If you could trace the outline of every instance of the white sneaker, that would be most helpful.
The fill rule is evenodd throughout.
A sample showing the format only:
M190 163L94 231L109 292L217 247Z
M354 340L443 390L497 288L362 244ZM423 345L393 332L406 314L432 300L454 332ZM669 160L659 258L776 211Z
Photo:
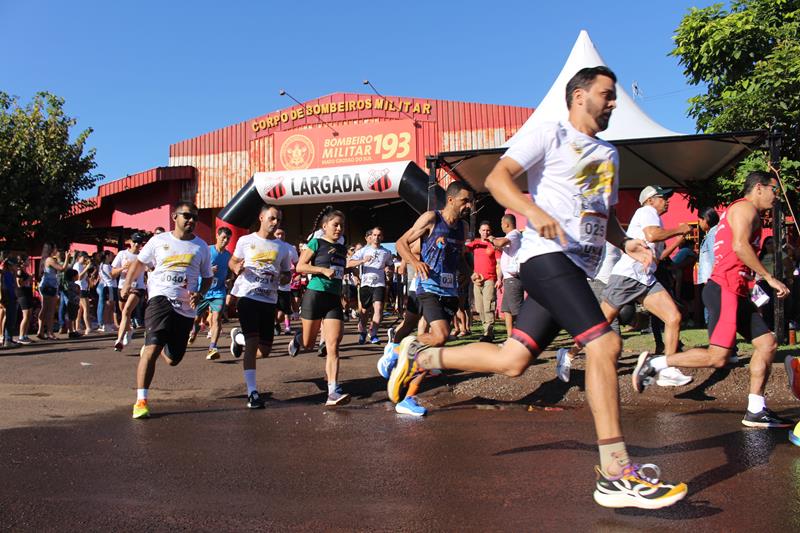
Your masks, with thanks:
M678 368L672 367L667 367L658 373L656 384L663 387L670 387L668 386L676 387L685 385L691 382L693 378L682 373Z
M122 343L123 346L127 346L129 344L130 340L128 332L127 332L123 334Z
M571 367L571 360L569 357L567 348L560 348L557 353L557 363L556 372L558 379L563 382L568 383L570 379Z

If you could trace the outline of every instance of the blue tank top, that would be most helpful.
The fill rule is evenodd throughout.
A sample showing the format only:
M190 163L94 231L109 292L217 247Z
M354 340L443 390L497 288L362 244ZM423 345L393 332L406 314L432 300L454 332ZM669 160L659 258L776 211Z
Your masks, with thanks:
M58 271L54 268L50 266L45 266L40 284L40 285L46 287L58 287Z
M421 251L421 260L430 267L429 276L425 281L420 279L417 293L430 293L442 296L458 296L458 269L465 242L464 222L459 219L451 226L444 220L439 211L435 211L436 222L428 237L422 242Z

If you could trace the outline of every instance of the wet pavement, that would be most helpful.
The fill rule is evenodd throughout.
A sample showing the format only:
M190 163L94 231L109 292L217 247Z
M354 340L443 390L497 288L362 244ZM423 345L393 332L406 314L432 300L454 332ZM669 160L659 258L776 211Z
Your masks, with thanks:
M785 430L752 430L740 426L741 411L716 408L697 410L625 409L624 418L629 451L635 462L657 462L668 479L688 482L690 493L685 501L661 511L603 509L592 502L593 468L597 456L588 408L528 409L521 406L494 407L466 402L438 407L425 420L396 415L384 400L327 410L311 397L269 401L265 410L243 409L243 397L231 396L205 400L153 401L154 418L143 421L130 420L129 407L35 426L0 430L0 529L40 531L60 530L123 531L183 530L200 531L538 531L800 531L800 449L788 443ZM781 412L798 417L797 408Z

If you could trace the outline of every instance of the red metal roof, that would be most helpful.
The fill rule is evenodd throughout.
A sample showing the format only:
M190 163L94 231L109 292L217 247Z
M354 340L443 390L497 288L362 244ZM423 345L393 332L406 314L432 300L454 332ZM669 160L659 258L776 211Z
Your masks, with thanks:
M157 167L122 178L99 186L98 189L98 199L116 194L138 187L159 181L180 180L189 180L194 178L195 174L195 168L191 166L173 166L171 167Z

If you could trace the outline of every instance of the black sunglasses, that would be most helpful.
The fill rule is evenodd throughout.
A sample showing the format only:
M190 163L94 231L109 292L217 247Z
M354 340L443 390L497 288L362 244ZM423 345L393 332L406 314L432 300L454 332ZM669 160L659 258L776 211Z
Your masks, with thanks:
M183 217L184 219L189 220L196 220L198 217L198 215L194 213L188 212L181 212L175 214Z

